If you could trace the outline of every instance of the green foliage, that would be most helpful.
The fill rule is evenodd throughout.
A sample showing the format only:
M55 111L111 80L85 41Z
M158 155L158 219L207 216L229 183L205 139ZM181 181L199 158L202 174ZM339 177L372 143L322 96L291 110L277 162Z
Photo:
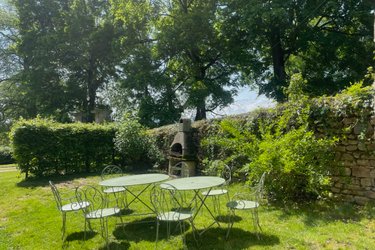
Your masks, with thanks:
M323 195L329 184L329 176L335 168L334 159L334 146L338 139L333 138L317 138L309 128L310 102L303 98L287 103L273 111L269 116L263 116L259 114L245 123L234 120L223 120L219 125L218 133L202 140L202 146L213 153L207 156L206 163L216 159L221 159L226 163L234 166L235 175L241 178L246 177L250 182L257 181L263 172L267 172L266 185L270 197L280 201L305 199Z
M312 106L309 119L310 120L311 128L321 133L323 131L327 134L336 135L344 132L344 135L352 131L353 127L360 127L362 132L358 135L359 139L363 139L367 136L371 135L371 130L370 118L373 113L373 97L375 93L373 88L371 86L365 87L362 86L362 81L354 84L333 97L324 97L312 100ZM344 118L351 118L351 122L345 124L337 122L339 117Z
M114 126L108 125L84 124L79 123L71 124L61 124L51 120L45 119L38 118L31 120L26 120L22 119L15 123L11 130L10 134L13 151L13 155L21 171L27 175L30 173L37 176L42 176L54 174L65 174L81 172L91 172L103 167L104 165L113 163L114 153L113 139L115 134L115 130Z
M10 147L5 146L1 146L0 149L0 164L9 164L14 163L14 159L12 157L12 151Z
M373 34L373 17L371 13L372 6L370 1L347 0L343 1L330 0L324 1L298 0L275 0L271 1L257 0L225 0L226 5L221 10L223 18L221 29L222 36L229 41L230 46L228 52L231 59L239 65L240 70L255 82L261 92L279 101L287 99L282 89L287 87L291 76L296 73L301 73L308 82L306 90L310 95L316 96L336 93L347 86L352 82L360 80L366 72L367 67L373 65L373 56L374 44L372 40Z
M161 161L162 159L162 155L156 145L154 138L148 134L146 128L140 124L136 118L126 115L123 119L119 125L115 137L114 142L116 150L118 151L122 158L122 161L127 165L149 164Z
M272 134L273 133L262 134L262 138L258 145L259 149L256 156L251 162L246 165L250 179L255 179L263 172L268 172L267 188L272 198L282 201L289 200L301 200L308 198L312 195L316 196L323 194L323 192L329 189L329 176L334 168L334 153L333 149L336 139L317 139L311 131L306 130L306 126L298 128L290 130L282 135Z

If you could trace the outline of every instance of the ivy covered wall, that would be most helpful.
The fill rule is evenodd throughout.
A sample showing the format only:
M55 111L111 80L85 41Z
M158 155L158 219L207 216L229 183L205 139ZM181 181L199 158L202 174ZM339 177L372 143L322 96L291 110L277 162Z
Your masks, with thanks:
M301 178L306 178L305 182L318 190L320 195L325 193L318 189L327 184L329 190L325 194L341 199L362 204L375 199L375 146L374 133L375 119L373 106L374 90L368 87L363 88L361 84L354 84L348 89L333 97L324 97L316 99L304 98L281 105L271 109L261 109L247 114L229 117L222 119L200 121L192 124L194 144L197 150L198 172L208 167L213 160L220 160L230 165L239 172L244 170L250 172L247 176L251 178L251 173L259 165L265 165L270 167L263 167L263 171L274 172L277 166L268 166L281 164L282 170L270 177L276 181L285 178L284 186L291 182L295 182L293 187L282 192L298 192L304 184L296 179ZM169 147L177 130L177 125L169 125L150 131L156 138L159 146L167 158ZM274 158L285 156L276 154L271 150L291 153L290 157L278 162ZM329 181L316 180L322 175L312 175L314 171L327 176ZM319 151L319 147L328 147L332 145L333 155L331 150ZM315 139L302 135L312 132ZM310 178L300 177L304 175L309 175L315 178ZM315 148L311 147L311 143L316 143ZM322 145L321 139L326 140ZM265 160L269 155L273 156ZM292 151L302 151L296 153ZM166 161L163 166L167 166ZM280 186L275 188L284 188Z

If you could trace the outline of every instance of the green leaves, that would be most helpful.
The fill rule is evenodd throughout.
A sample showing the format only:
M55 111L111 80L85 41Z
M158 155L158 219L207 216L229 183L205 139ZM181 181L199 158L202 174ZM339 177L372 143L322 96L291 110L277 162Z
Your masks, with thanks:
M149 164L149 165L162 160L162 156L157 147L155 142L151 136L147 134L146 128L140 124L136 118L135 118L128 115L123 118L117 129L116 135L114 139L115 148L121 154L122 160L126 165L130 165Z
M16 160L22 173L44 176L55 174L64 174L95 171L108 164L113 164L114 150L113 139L115 135L115 129L113 125L102 125L75 123L76 124L61 124L49 119L43 119L39 117L32 120L19 120L12 128L10 135L13 151L13 155Z

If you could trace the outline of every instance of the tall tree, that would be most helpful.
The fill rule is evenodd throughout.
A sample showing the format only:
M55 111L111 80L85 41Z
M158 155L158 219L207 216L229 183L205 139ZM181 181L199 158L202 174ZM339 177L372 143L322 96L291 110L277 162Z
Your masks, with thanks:
M239 85L236 76L236 68L229 64L225 59L225 55L229 49L224 39L221 39L218 27L218 1L214 0L203 1L193 0L187 0L179 1L161 1L159 15L156 24L156 32L155 36L158 42L156 46L158 52L165 62L167 74L171 77L176 87L176 90L186 99L184 106L188 108L196 108L196 113L195 120L205 119L207 111L213 111L215 108L225 106L233 101L231 87Z
M242 70L259 86L260 92L279 101L286 100L283 90L287 85L291 74L300 72L309 83L307 91L313 94L329 94L343 88L353 81L363 78L367 67L372 64L371 54L373 47L370 42L371 36L371 27L370 0L274 0L270 1L256 0L227 0L221 9L225 18L223 24L223 34L232 42L231 59L241 65Z
M176 95L173 84L170 77L165 73L165 63L157 54L155 50L155 45L157 42L152 35L155 29L154 22L157 12L149 2L145 0L136 1L128 0L112 0L112 13L116 17L115 22L122 25L123 31L120 41L122 49L122 59L117 68L118 77L117 80L118 85L115 88L117 92L117 97L113 98L119 105L120 112L129 112L130 109L137 114L142 124L153 127L172 123L179 119L182 110Z
M72 0L68 10L64 12L64 36L63 38L65 42L62 46L61 65L65 70L66 84L74 90L72 94L75 98L75 108L84 112L84 117L87 122L91 122L95 119L93 112L97 104L97 93L102 89L105 84L109 82L116 72L115 67L119 58L115 42L116 38L119 34L117 29L113 24L112 19L109 14L109 5L108 1L91 0Z
M18 83L17 87L24 96L27 117L33 117L38 114L51 115L60 120L67 120L68 112L77 111L83 111L85 121L90 122L94 120L93 112L97 104L97 94L100 89L114 75L117 56L116 49L114 42L117 32L108 13L109 5L108 1L90 0L73 0L69 1L49 0L34 1L30 0L14 0L19 20L18 28L20 36L17 46L17 53L22 62L22 69L17 79Z
M232 95L234 91L229 88L237 85L236 68L228 64L224 59L224 55L228 49L224 40L221 39L217 26L218 12L218 0L202 1L195 0L147 1L113 0L116 4L115 16L123 21L126 31L124 40L129 51L134 51L128 55L124 65L125 79L123 86L133 90L136 84L140 89L136 91L143 97L141 106L152 107L156 102L168 108L170 114L180 110L178 107L196 109L195 121L206 118L207 111L213 111L216 107L224 106L233 101ZM142 62L142 66L149 65L154 69L150 71L155 79L151 81L144 81L145 72L138 65L133 68L138 70L139 74L135 74L130 72L132 66ZM181 103L176 108L170 108L176 105L177 99ZM138 48L129 46L129 44L137 44ZM170 117L180 117L180 111L176 115ZM164 112L164 108L154 112ZM155 96L163 97L155 100ZM140 45L144 49L139 49Z

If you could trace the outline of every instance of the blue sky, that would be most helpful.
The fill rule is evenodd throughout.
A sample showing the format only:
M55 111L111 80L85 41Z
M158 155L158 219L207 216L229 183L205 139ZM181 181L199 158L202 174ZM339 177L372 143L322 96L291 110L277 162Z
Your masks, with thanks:
M207 114L209 118L215 117L219 117L221 115L229 115L245 113L251 111L260 107L271 107L275 105L275 102L263 95L258 95L257 91L252 90L248 87L243 87L238 90L238 94L234 98L234 102L229 106L222 109L215 109L215 113L219 114L219 116L211 114Z

